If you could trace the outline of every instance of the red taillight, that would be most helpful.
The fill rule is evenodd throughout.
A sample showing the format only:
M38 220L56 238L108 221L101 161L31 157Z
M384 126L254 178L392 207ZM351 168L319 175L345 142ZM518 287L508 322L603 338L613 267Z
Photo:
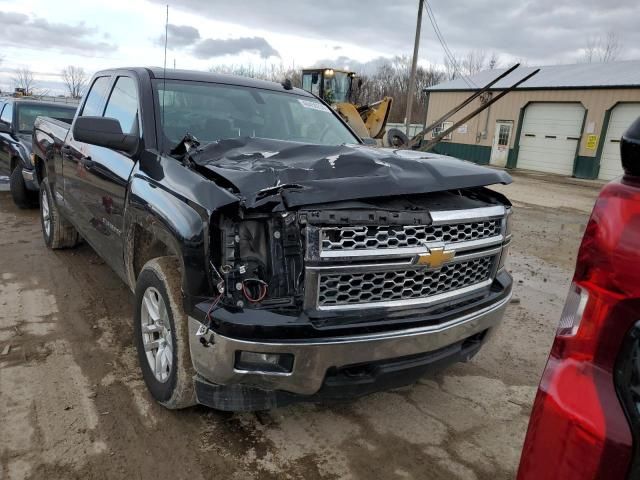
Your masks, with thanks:
M522 455L518 480L543 479L610 479L625 478L631 461L633 439L629 424L616 393L613 376L614 366L626 334L640 316L634 303L640 296L640 189L628 181L611 183L604 188L594 208L580 248L574 279L534 405Z

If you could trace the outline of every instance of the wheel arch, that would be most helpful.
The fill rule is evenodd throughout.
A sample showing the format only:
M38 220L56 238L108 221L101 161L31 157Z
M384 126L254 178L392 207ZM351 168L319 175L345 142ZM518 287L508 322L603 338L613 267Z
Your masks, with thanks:
M197 211L195 206L181 199L159 186L152 185L145 179L134 177L130 184L129 199L125 216L125 246L124 250L125 270L130 287L134 291L138 276L144 264L151 259L163 256L175 256L179 260L181 271L183 295L185 299L210 295L211 289L208 272L208 243L209 227L208 214L204 209Z
M15 168L17 168L22 162L21 158L17 155L16 156L15 152L11 155L10 162L10 172L13 172Z
M128 279L132 290L135 289L136 282L145 264L152 259L167 256L175 257L179 260L182 272L184 269L184 265L180 249L175 240L164 228L160 228L156 225L147 223L135 222L130 227L128 231L126 240L127 244L125 250L125 265Z

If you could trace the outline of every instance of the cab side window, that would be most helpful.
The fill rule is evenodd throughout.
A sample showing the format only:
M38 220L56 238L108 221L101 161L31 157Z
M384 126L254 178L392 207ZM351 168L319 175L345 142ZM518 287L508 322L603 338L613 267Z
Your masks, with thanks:
M98 77L94 82L88 94L82 111L81 116L101 116L103 103L106 97L111 78L107 76L103 77Z
M114 86L106 106L104 117L108 117L118 119L124 134L134 134L137 132L138 106L138 97L136 88L133 78L123 76L118 78Z
M0 116L0 121L1 121L9 125L11 125L12 121L13 111L13 103L7 103L2 111L2 112Z

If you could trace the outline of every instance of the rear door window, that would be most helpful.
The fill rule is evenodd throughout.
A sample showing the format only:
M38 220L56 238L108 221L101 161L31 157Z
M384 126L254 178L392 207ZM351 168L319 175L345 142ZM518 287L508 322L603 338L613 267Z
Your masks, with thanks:
M107 93L111 78L111 77L106 76L104 77L98 77L94 82L88 94L82 111L81 116L102 116L102 109Z
M120 123L123 133L128 134L135 133L137 125L138 111L138 97L135 83L132 78L122 76L117 79L106 106L104 117L109 117L117 119Z

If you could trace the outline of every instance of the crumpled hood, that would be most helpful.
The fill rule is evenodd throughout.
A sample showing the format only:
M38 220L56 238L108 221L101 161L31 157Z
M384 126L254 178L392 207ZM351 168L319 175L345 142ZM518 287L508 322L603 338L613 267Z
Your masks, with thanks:
M354 145L326 146L248 137L215 142L191 152L189 156L194 163L206 168L234 186L248 207L258 206L279 193L286 207L291 207L356 199L424 193L482 186L500 183L506 184L511 183L511 177L506 172L488 168L450 157L431 153Z

